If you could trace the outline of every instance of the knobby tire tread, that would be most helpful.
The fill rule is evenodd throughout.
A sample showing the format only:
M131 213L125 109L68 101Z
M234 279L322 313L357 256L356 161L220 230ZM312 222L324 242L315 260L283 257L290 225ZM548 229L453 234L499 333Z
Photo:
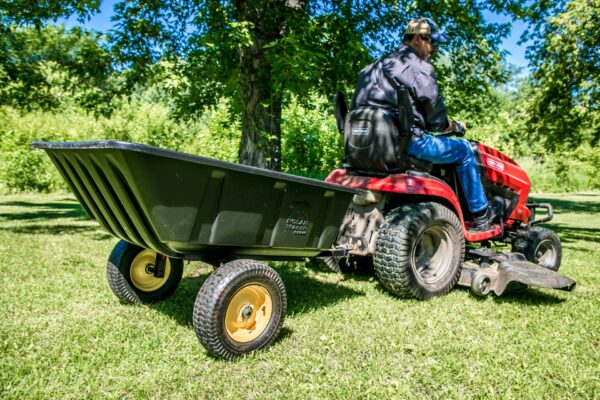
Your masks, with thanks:
M128 282L119 268L119 264L121 263L130 244L124 241L119 241L111 253L107 265L107 280L112 291L123 303L142 304L142 301Z
M391 292L402 297L414 297L421 300L425 300L435 296L447 294L455 285L459 278L464 257L465 242L460 222L457 217L452 211L438 203L429 202L401 206L390 212L380 230L373 259L375 273L382 285ZM455 229L460 251L458 263L451 280L440 290L433 292L426 291L415 282L414 273L410 264L412 242L418 234L422 226L436 218L441 219L449 222Z
M280 277L272 268L253 260L234 260L217 269L205 282L199 291L194 305L193 316L193 324L198 338L210 355L229 359L233 359L249 352L266 347L276 339L282 327L287 307L287 300L285 288ZM252 279L257 280L265 280L273 285L279 296L279 311L274 309L272 318L277 318L273 324L270 322L265 333L247 345L236 348L230 345L224 337L225 331L222 325L222 314L226 308L225 299L244 284L243 279L249 279L247 284L252 283Z
M528 229L519 231L517 235L512 242L512 251L520 253L524 255L529 262L537 263L535 252L535 248L543 239L549 239L554 245L555 250L557 253L557 261L555 265L548 269L555 271L559 270L561 264L562 254L562 247L559 236L552 230L544 227L535 226Z
M134 257L143 249L126 241L120 240L114 248L109 257L106 271L108 284L112 291L122 302L132 304L141 304L163 300L172 295L181 280L183 272L183 264L182 260L170 258L171 270L168 281L160 288L153 292L147 293L142 293L138 291L131 285L126 277Z

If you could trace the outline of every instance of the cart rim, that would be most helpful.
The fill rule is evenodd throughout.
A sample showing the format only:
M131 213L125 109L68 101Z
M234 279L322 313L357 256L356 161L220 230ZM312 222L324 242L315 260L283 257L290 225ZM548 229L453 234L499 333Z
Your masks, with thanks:
M229 337L234 341L240 343L248 343L256 339L266 330L273 315L273 302L269 291L263 286L259 284L249 284L239 289L232 297L227 306L225 318L225 328Z
M131 264L130 273L130 279L135 288L145 292L151 292L161 288L165 284L169 277L171 270L171 263L169 258L167 257L165 265L164 276L160 278L154 276L154 271L157 253L149 249L145 249L136 255Z
M453 260L454 250L452 242L452 238L449 232L448 227L443 224L436 224L427 227L419 236L415 243L412 253L412 266L417 278L426 284L434 284L441 280L446 279L447 272L451 268Z

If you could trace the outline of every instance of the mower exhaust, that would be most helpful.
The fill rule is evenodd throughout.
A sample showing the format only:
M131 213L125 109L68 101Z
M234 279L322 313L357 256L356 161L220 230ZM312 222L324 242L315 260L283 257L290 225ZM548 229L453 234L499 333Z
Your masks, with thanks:
M576 285L575 281L559 273L540 266L526 260L525 256L520 253L496 253L490 250L471 250L470 254L480 259L479 265L471 261L464 262L458 285L470 287L475 295L484 296L492 292L499 296L505 293L507 287L513 282L531 286L569 291L573 290Z

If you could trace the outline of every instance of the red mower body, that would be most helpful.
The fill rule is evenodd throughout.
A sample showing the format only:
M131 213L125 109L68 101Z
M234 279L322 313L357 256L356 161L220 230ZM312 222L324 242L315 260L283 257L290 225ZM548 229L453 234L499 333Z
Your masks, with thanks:
M531 213L530 209L526 207L527 200L530 190L531 184L526 171L519 166L516 162L502 152L485 145L477 143L480 162L480 167L484 174L482 181L514 193L518 196L518 200L507 219L506 223L511 225L516 221L527 223L531 217Z
M436 200L451 207L461 221L466 240L470 242L477 242L497 237L503 233L505 229L510 229L517 221L526 224L531 216L531 211L526 205L530 189L530 181L526 172L511 158L497 150L477 142L471 142L479 168L484 188L489 198L500 197L505 203L505 212L502 222L504 226L497 225L494 230L483 232L470 230L472 223L465 218L463 211L466 207L466 203L449 183L433 175L425 173L421 174L401 173L379 176L365 175L343 168L333 170L325 180L330 183L334 183L354 188L387 193L399 196L418 196Z

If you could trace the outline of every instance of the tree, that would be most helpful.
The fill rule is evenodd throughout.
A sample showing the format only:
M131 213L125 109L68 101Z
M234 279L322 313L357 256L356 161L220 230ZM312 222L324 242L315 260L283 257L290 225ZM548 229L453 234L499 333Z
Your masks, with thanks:
M75 15L81 20L89 19L99 8L100 0L71 0L49 1L15 0L0 0L0 104L8 104L22 108L54 108L66 101L73 100L84 107L98 111L107 111L107 106L116 89L111 75L113 71L112 57L105 47L100 44L102 40L101 35L76 28L71 30L46 24L59 18Z
M298 0L248 0L228 1L206 0L135 0L120 2L115 6L117 26L111 35L118 58L134 72L131 77L144 80L149 66L163 58L180 64L185 80L177 92L179 108L184 113L198 111L224 96L232 98L232 111L242 114L243 130L238 159L243 163L279 170L281 163L281 108L291 93L301 98L312 91L329 96L338 88L352 88L358 71L372 60L372 56L394 49L399 44L402 29L410 18L416 16L431 16L447 29L455 39L450 45L446 63L440 69L440 79L457 92L457 101L450 104L454 110L460 108L473 93L484 91L490 83L506 80L498 47L509 28L508 24L489 24L483 19L482 10L487 9L517 14L521 10L515 3L499 0L488 2L447 2L443 10L435 0L416 3L410 1L342 0L320 1Z
M32 25L39 29L44 24L50 21L54 21L60 17L68 17L72 15L77 15L80 20L89 19L91 15L99 10L100 0L71 0L49 1L23 0L0 0L0 27L7 29L9 25Z
M600 0L575 0L551 2L541 0L532 5L528 15L532 23L532 30L525 36L533 41L533 45L528 49L528 55L533 69L531 83L533 89L529 107L529 118L528 125L531 132L532 140L539 140L552 150L564 148L573 149L584 142L596 147L600 140L600 38L598 34L600 17Z
M47 25L38 29L31 27L11 27L10 33L1 37L2 50L0 54L0 104L6 104L23 109L41 108L50 109L58 107L66 102L73 102L90 110L107 112L108 104L118 88L115 84L115 80L111 55L107 49L99 44L100 36L95 33L87 32L77 28L68 31L63 27L57 27L53 25Z

